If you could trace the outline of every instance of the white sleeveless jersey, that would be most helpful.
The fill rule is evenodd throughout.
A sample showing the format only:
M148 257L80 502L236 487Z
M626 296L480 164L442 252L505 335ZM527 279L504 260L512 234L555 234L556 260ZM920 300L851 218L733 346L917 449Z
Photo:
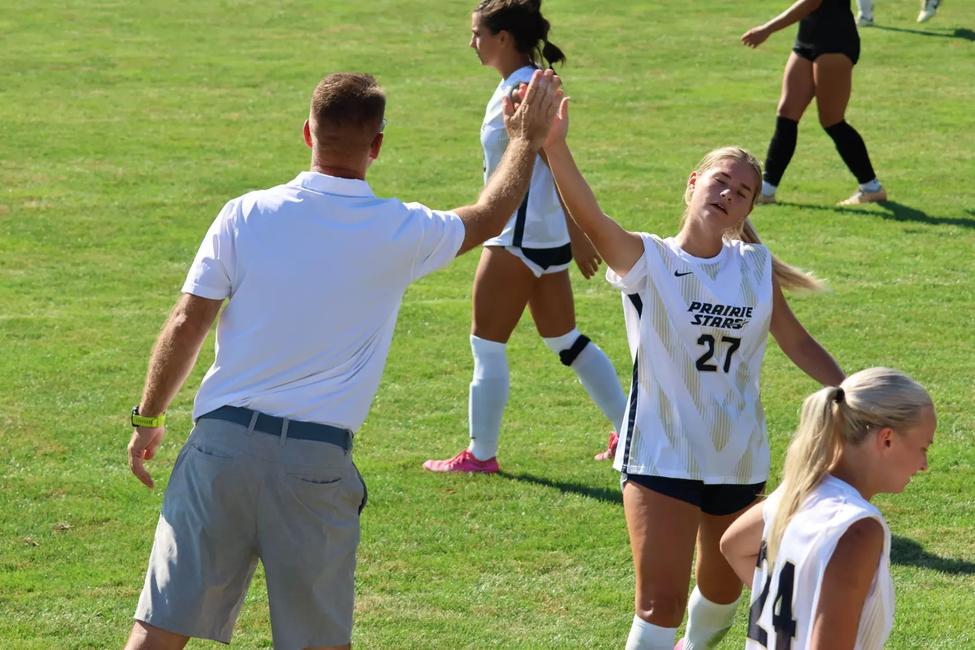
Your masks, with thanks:
M895 600L889 558L891 539L887 524L878 509L867 501L850 485L828 474L793 517L784 534L774 566L769 566L764 538L768 536L770 525L778 504L779 490L769 497L763 509L765 524L759 562L754 575L746 650L774 650L778 648L805 650L811 644L814 622L826 568L840 539L854 522L869 517L878 520L883 527L885 538L883 553L861 613L855 648L859 650L881 650L893 628Z
M509 220L500 235L485 242L485 246L514 246L526 248L555 248L568 244L570 240L565 221L565 215L560 203L552 174L546 163L537 155L535 162L530 188L522 204ZM526 66L516 71L500 83L488 104L480 135L484 156L484 178L485 184L498 166L509 142L509 137L504 127L502 97L520 83L529 83L536 68L532 66Z
M682 250L673 239L643 234L644 255L624 278L607 270L607 280L623 292L624 313L634 369L627 410L614 467L625 473L700 480L708 484L756 484L768 479L769 454L764 413L760 399L759 380L772 311L772 279L771 254L765 246L735 240L725 241L721 253L710 259L695 258Z

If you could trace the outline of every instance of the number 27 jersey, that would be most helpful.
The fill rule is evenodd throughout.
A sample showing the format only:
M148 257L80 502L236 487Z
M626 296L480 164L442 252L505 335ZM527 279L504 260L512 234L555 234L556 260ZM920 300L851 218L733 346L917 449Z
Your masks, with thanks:
M696 258L683 251L674 240L643 233L644 254L623 278L608 270L607 281L622 291L627 333L634 369L625 420L614 467L625 473L698 480L708 484L754 484L767 480L769 470L769 456L764 413L760 398L759 380L772 312L772 256L766 247L737 240L724 240L721 252L713 258Z

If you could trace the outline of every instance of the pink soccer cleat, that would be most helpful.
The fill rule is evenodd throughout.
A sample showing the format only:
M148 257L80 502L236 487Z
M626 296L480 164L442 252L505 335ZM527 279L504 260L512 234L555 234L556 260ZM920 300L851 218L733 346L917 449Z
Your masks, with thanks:
M616 451L619 441L619 436L616 431L612 431L609 436L608 445L606 450L594 456L594 460L613 460L615 456Z
M676 644L674 648L674 650L682 650L684 645L684 640L682 637Z
M434 472L466 472L497 473L500 469L495 456L485 461L479 461L467 448L454 457L446 460L428 460L423 465L424 469Z

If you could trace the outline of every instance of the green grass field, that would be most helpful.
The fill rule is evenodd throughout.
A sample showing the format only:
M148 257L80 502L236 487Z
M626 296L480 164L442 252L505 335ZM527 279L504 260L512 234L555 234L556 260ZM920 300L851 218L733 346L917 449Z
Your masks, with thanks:
M213 354L211 341L170 412L167 442L151 467L158 489L147 491L126 468L127 412L138 399L151 345L177 295L198 243L223 202L244 192L289 181L309 163L300 132L311 90L324 73L339 70L372 71L389 91L387 143L368 177L377 193L448 209L474 200L481 183L480 120L498 78L467 47L471 2L372 0L365 2L101 2L94 0L27 0L0 11L0 649L121 648L131 623L167 478L190 425L192 399ZM470 291L477 255L471 254L407 292L382 386L357 443L357 461L371 489L359 557L355 645L365 648L622 648L632 617L632 568L616 472L588 459L602 448L609 427L570 372L546 349L526 317L509 343L512 389L503 428L499 476L439 476L420 470L423 459L450 456L466 445ZM941 418L929 469L902 494L877 499L892 525L898 608L890 649L975 649L975 398L972 391L975 368L975 137L971 128L975 88L975 18L962 1L948 1L930 24L915 25L916 1L878 2L875 28L865 30L849 119L863 134L891 202L859 210L833 207L856 187L811 111L801 125L798 152L779 190L780 205L757 208L753 220L773 252L830 280L832 293L790 300L801 320L849 372L881 363L906 370L931 389ZM685 177L708 148L740 143L764 157L794 29L774 36L754 53L738 44L740 34L786 7L787 2L709 0L601 3L545 0L552 38L570 57L562 72L574 103L571 145L605 210L629 228L674 234ZM763 383L773 454L773 484L803 396L817 388L770 343ZM573 269L579 327L610 354L624 382L630 374L619 296L600 278L587 282ZM238 623L234 648L271 647L267 602L259 570ZM745 606L723 648L743 646Z

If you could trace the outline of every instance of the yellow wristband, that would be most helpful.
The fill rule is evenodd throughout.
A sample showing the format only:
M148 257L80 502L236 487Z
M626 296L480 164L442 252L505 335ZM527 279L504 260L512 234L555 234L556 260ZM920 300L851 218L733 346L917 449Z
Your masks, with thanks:
M131 415L131 424L135 427L143 427L154 428L163 426L167 415L163 413L155 417L147 417L139 415L138 411L139 407L137 406L133 407Z

